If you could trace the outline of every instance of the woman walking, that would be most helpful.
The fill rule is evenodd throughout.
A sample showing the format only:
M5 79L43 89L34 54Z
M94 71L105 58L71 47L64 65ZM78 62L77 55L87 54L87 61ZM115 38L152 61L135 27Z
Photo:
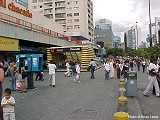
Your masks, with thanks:
M110 64L108 58L104 64L104 66L105 70L104 68L105 72L105 80L109 80L110 76L109 77L110 71Z

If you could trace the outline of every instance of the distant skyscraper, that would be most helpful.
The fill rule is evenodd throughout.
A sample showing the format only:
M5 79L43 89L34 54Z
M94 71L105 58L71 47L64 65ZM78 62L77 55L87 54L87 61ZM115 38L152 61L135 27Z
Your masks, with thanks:
M112 29L112 21L111 21L107 19L101 19L95 22L95 28L98 29Z
M114 36L114 47L117 48L118 48L121 43L121 38L118 36Z
M31 9L37 11L42 15L46 16L47 18L51 19L56 22L62 25L63 27L63 29L66 35L69 36L79 39L84 40L89 40L90 42L94 42L93 40L94 36L93 31L94 31L93 20L93 2L90 0L29 0L29 9Z
M141 44L141 30L142 29L138 28L138 26L132 26L130 30L128 30L126 36L127 34L127 47L134 49L137 49Z
M112 48L114 44L114 40L113 42L114 37L112 29L112 22L109 20L105 19L101 19L95 22L94 39L96 45L97 44L101 45L101 47L108 47Z

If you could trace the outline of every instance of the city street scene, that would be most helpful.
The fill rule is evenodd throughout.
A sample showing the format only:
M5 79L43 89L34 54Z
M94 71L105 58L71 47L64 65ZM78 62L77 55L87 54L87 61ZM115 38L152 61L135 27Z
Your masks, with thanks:
M124 1L110 0L0 0L0 103L0 120L160 120L160 58L160 17L159 0L122 0Z

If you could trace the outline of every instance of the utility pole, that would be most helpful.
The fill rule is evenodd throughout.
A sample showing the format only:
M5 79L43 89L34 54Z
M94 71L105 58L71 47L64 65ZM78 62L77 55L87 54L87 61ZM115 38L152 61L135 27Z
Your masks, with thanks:
M149 35L150 43L150 47L152 47L152 30L151 17L151 7L150 0L149 1Z
M136 35L137 33L136 44L136 49L138 49L138 36L139 38L138 33L138 27L137 23L139 22L136 22L136 33L137 31Z

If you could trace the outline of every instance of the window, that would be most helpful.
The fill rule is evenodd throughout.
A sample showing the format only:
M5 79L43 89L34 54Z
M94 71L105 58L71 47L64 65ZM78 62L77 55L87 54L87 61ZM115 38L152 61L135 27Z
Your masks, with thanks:
M74 19L74 22L79 22L79 19Z
M73 29L73 26L67 26L67 29Z
M67 17L72 17L72 13L68 13L70 14L67 14Z
M42 4L41 6L38 7L42 8Z
M79 13L74 13L74 16L79 16Z
M71 5L72 2L67 2L67 5Z
M75 10L79 10L79 7L74 7Z
M43 2L43 0L39 0L39 2Z
M71 11L72 9L72 7L70 7L66 9L68 10L66 11Z
M78 1L74 1L76 5L77 3L78 5Z
M70 19L66 21L69 23L72 23L72 19Z
M74 25L74 29L79 29L81 27L78 25Z
M32 6L33 9L36 9L38 7L36 6Z
M37 0L32 0L32 3L37 3Z

